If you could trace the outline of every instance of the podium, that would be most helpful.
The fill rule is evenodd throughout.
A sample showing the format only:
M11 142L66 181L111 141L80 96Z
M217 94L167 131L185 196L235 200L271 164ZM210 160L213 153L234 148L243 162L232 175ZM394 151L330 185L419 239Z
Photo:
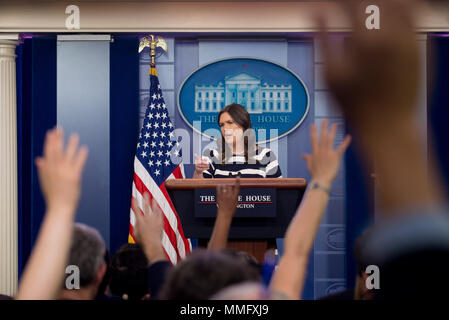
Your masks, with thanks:
M248 207L253 210L239 209L234 217L229 234L228 247L238 251L245 251L253 255L259 262L263 262L263 258L266 251L274 243L276 238L283 238L289 224L299 205L307 185L307 181L302 178L240 178L240 194L247 192L255 194L261 192L265 195L247 195L239 198L239 207ZM228 178L218 179L172 179L166 181L165 186L182 223L185 236L189 238L197 238L200 246L206 246L214 226L217 209L213 196L217 185L233 185L235 180ZM212 200L209 204L199 199L207 199ZM256 201L243 201L248 199L256 199Z

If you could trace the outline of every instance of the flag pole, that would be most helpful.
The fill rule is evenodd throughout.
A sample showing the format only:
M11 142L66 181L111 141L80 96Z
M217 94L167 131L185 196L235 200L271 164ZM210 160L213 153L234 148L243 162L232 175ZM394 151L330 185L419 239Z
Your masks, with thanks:
M151 64L150 65L151 67L155 67L156 66L155 62L156 50L156 45L157 43L154 38L154 35L149 35L151 36L150 49Z

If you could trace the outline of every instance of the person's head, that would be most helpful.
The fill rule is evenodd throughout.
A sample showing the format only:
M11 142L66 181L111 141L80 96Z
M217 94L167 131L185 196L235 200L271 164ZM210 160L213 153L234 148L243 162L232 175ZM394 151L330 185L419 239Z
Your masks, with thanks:
M243 261L243 262L248 263L249 267L253 268L255 272L256 270L260 275L262 271L262 266L260 262L252 255L247 252L243 251L237 251L230 249L225 248L225 249L220 250L223 252Z
M254 142L253 131L247 129L251 129L251 121L250 116L244 107L238 104L230 104L221 110L218 116L218 124L220 128L222 137L221 141L222 149L222 160L226 159L224 154L227 147L232 151L234 147L239 146L244 147L246 160L248 153L248 145Z
M442 215L417 214L400 217L392 221L377 224L366 240L366 250L370 262L376 267L377 271L372 271L367 281L372 285L378 284L378 287L373 289L373 299L428 299L446 296L449 279L445 274L449 268L449 218L444 210Z
M148 275L147 271L148 261L140 245L136 244L125 244L112 256L111 267L110 292L114 295L119 296L127 300L137 300L146 299L148 294Z
M256 282L260 282L260 275L255 268L251 267L245 259L239 258L224 251L208 251L200 249L191 254L168 273L167 279L162 288L159 297L164 300L204 300L208 299L222 289L232 285L250 281Z
M74 226L72 241L69 257L68 265L74 266L79 269L79 280L80 290L66 288L67 282L71 283L70 274L66 275L66 278L63 283L63 298L76 299L93 299L97 294L107 268L105 261L106 246L101 236L97 230L84 224L76 223Z
M373 292L366 287L366 282L368 275L366 272L367 267L372 264L367 253L367 240L370 234L371 228L367 228L361 233L355 241L353 253L357 266L357 271L354 295L355 300L371 300L373 297Z
M441 299L447 296L449 280L446 274L449 267L449 248L440 246L431 246L427 248L422 248L400 254L390 259L383 264L379 266L380 273L379 290L373 290L373 300L389 300L406 299L410 300L423 299Z
M212 300L267 300L271 298L269 291L261 284L257 282L246 282L244 283L238 284L227 287L217 293L210 298Z
M108 248L106 249L104 257L105 264L106 266L106 270L104 275L102 281L99 286L97 296L95 299L100 299L104 297L107 293L109 289L109 283L111 275L111 259Z

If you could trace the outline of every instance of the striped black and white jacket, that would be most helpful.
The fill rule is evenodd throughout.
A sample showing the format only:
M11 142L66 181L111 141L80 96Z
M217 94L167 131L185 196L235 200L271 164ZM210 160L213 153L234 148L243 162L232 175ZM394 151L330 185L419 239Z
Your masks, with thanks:
M203 178L225 178L234 177L238 175L243 178L281 178L282 174L275 154L268 148L260 148L260 146L256 152L248 162L245 162L245 156L235 154L223 163L222 162L220 153L215 149L206 149L203 153L203 157L206 158L210 165L208 170L203 171Z

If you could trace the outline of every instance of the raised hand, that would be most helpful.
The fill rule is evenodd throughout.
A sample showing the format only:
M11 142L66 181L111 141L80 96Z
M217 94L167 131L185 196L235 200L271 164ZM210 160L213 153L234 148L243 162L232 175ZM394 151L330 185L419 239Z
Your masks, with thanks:
M56 128L47 133L44 144L44 152L43 157L37 158L35 162L38 169L39 179L42 192L44 196L48 212L53 212L52 208L71 208L74 213L80 196L80 185L84 166L88 155L88 151L86 147L79 148L79 136L76 134L71 135L66 148L64 148L64 134L62 128Z
M384 127L397 126L399 121L408 117L415 108L418 91L419 77L419 58L416 37L413 31L412 10L417 1L389 0L378 0L368 1L344 0L348 16L352 23L353 32L345 41L345 50L340 53L333 49L329 37L325 32L326 27L323 17L319 22L322 32L322 48L325 61L325 74L330 89L336 97L348 120L355 129L363 129L370 128L377 131L381 122ZM364 9L369 5L377 5L380 9L380 30L368 30L365 25L366 14Z
M281 258L278 266L270 282L270 288L276 297L292 299L299 299L303 289L309 256L312 248L317 230L329 200L329 194L320 190L315 191L311 190L306 192L296 213L289 226L285 236L284 245L284 254ZM329 189L337 174L342 156L349 145L351 140L351 136L346 136L342 143L336 148L333 148L337 127L334 123L328 130L328 120L323 120L321 126L319 138L317 135L317 126L312 124L311 133L312 154L302 155L306 162L313 181Z
M321 124L320 135L317 135L317 127L314 123L311 127L310 134L312 153L310 154L304 154L302 157L306 162L313 181L317 182L329 189L338 172L342 156L349 145L351 140L351 136L346 136L342 143L338 147L334 148L334 142L337 129L337 125L333 123L328 131L328 120L323 120Z
M216 189L217 201L218 209L217 216L210 240L208 244L208 249L213 250L220 250L226 248L230 227L232 223L232 220L237 209L238 197L240 190L240 178L236 177L234 185L218 185Z
M418 115L419 54L416 37L413 28L413 11L420 1L408 0L379 0L367 1L344 0L354 30L346 44L344 52L340 54L331 48L331 43L327 34L322 31L323 54L325 61L325 72L329 87L339 102L348 123L359 140L358 146L365 159L376 159L376 171L382 178L382 187L379 191L379 212L407 212L405 208L418 207L436 207L445 202L443 189L436 166L425 151L427 147L417 123ZM368 3L378 5L380 12L380 30L367 30L364 21L366 17L364 9ZM321 19L322 30L326 29L324 20Z
M140 210L136 199L134 197L132 201L132 206L136 219L136 227L135 234L137 242L141 244L147 258L150 263L160 260L166 260L165 253L162 244L162 238L164 225L163 218L163 213L154 199L150 201L148 193L144 193L143 197L142 206L143 210Z
M78 148L79 140L78 134L70 136L66 149L64 146L64 135L61 127L49 131L45 138L43 156L36 159L41 189L46 203L46 212L34 247L21 278L17 299L56 299L60 291L71 245L73 230L73 222L81 191L81 182L83 170L88 154L87 147Z
M237 208L236 208L238 201L238 197L240 190L240 177L236 177L234 185L218 185L216 189L217 200L218 208L218 214L225 215L232 218Z

